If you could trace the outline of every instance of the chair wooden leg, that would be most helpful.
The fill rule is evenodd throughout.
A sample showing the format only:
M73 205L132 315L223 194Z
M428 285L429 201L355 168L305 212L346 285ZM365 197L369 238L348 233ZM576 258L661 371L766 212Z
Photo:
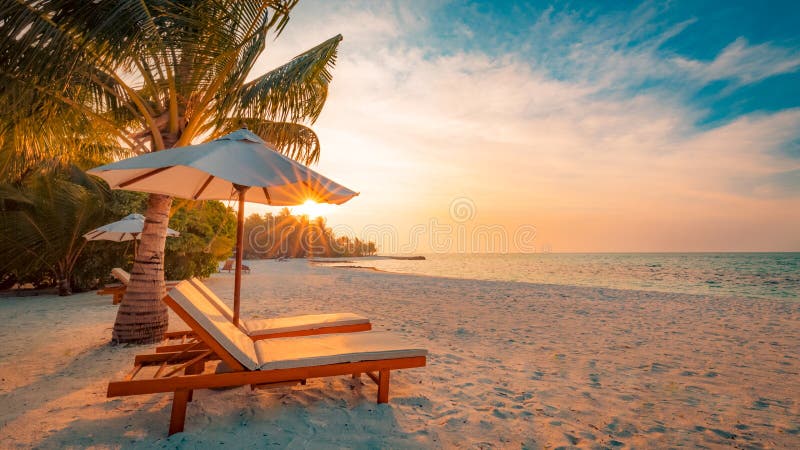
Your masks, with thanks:
M379 370L378 394L377 403L388 403L389 396L390 370Z
M360 378L360 373L353 373L352 376L353 379L356 379Z
M196 363L186 367L184 373L187 375L202 374L205 369L205 361L200 361ZM192 403L193 397L193 390L189 390L189 393L187 401Z
M184 426L188 399L190 395L191 391L187 390L179 390L174 392L169 429L169 435L184 431Z

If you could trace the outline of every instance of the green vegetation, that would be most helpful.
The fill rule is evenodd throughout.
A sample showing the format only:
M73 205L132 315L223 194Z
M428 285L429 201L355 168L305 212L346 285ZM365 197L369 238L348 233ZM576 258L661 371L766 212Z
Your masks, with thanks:
M4 2L0 8L0 54L5 62L0 70L0 163L5 173L15 180L40 161L54 159L71 162L84 159L130 155L161 150L215 138L244 125L288 155L307 164L318 160L320 147L316 134L309 128L319 116L324 105L341 36L331 38L268 73L253 77L251 71L264 49L287 25L295 0L236 1L232 0L163 1L148 0L113 2ZM149 194L144 213L152 225L143 234L132 277L142 282L127 290L119 309L112 336L114 342L147 343L159 341L168 327L168 313L163 303L166 218L170 211L172 198Z
M134 247L131 242L87 241L81 236L90 230L144 209L147 198L146 194L123 191L110 191L104 183L88 176L76 166L41 167L30 171L18 182L0 184L0 286L9 288L16 284L37 287L58 287L59 295L69 295L74 290L93 289L106 282L112 267L132 268ZM181 232L181 237L169 240L165 256L165 267L169 278L179 279L195 276L207 276L216 271L218 262L229 255L233 247L235 232L235 215L220 202L196 202L184 201L173 205L171 227Z
M327 225L323 217L319 217L312 221L305 215L297 216L291 215L288 209L284 207L277 216L270 213L263 215L254 214L246 218L244 229L245 235L243 258L248 259L257 259L283 257L324 257L363 256L374 255L377 249L374 242L364 242L357 238L351 239L347 236L337 237Z
M82 234L99 225L109 216L106 206L111 199L110 193L102 185L91 179L78 169L69 166L57 171L35 171L16 183L6 183L0 186L0 271L6 284L15 282L32 283L36 286L58 286L62 296L71 293L71 284L76 281L74 271L81 264L87 244Z
M169 223L170 227L182 233L179 238L169 238L166 245L165 270L167 279L176 280L186 279L195 276L206 277L218 271L218 262L230 256L234 245L236 229L236 215L219 201L194 202L190 201L182 201L173 206L172 216Z

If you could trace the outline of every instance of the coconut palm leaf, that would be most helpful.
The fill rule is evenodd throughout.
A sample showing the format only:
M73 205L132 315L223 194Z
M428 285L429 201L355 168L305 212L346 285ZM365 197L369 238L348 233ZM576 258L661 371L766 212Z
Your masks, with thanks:
M82 238L82 234L101 223L105 216L105 202L107 192L96 181L80 176L70 179L81 172L67 168L61 172L39 171L16 184L0 184L0 271L5 272L12 268L21 275L46 269L57 280L68 280L87 242Z
M281 122L288 121L294 122L307 120L312 123L318 118L327 95L327 89L332 77L330 70L335 64L338 46L342 39L342 35L338 35L297 56L287 63L263 75L244 85L236 97L238 103L233 113L238 117L248 117Z

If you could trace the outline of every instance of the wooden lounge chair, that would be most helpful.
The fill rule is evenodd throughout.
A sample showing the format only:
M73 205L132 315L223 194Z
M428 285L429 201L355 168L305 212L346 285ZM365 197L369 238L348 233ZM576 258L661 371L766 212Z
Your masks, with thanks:
M126 291L126 286L121 284L113 284L111 285L107 285L97 291L97 295L112 295L112 304L119 304L122 300Z
M173 392L173 397L169 435L183 431L187 406L194 390L248 385L252 388L301 383L310 378L349 375L356 377L365 372L377 385L377 403L388 403L390 371L425 366L427 350L407 345L398 337L386 332L369 332L296 337L253 341L208 303L190 299L197 294L188 282L181 282L163 299L194 331L206 348L201 350L187 349L181 352L137 355L133 370L121 380L109 382L107 397ZM218 373L206 363L223 361L230 371Z
M119 304L122 300L130 281L130 273L121 268L113 268L111 271L111 275L120 282L120 284L106 285L97 292L98 295L112 295L112 304ZM180 281L166 281L167 290L173 287Z
M239 328L254 341L258 340L267 339L336 333L344 333L368 331L372 328L368 318L352 313L331 313L325 314L304 315L263 319L240 320ZM233 318L233 311L209 288L200 280L196 278L187 279L188 285L184 287L184 292L188 295L191 291L193 301L206 302L212 305L223 317L232 322ZM188 339L193 338L193 330L168 332L165 337L170 340L181 340L156 348L157 352L171 352L180 351L186 348Z
M219 270L219 272L223 272L224 271L230 273L231 271L235 271L235 261L232 259L228 259L224 264ZM250 273L250 269L249 266L242 264L242 271L246 273Z

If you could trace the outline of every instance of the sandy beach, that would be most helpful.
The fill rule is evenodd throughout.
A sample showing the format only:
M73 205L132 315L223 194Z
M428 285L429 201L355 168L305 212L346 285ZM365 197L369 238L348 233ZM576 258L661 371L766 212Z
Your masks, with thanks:
M243 279L243 316L263 317L349 310L370 317L375 330L390 330L429 348L428 367L393 373L390 404L374 404L375 384L344 377L312 380L307 385L255 391L244 388L221 391L198 391L188 409L185 432L167 438L170 396L165 394L106 399L107 382L129 371L135 354L150 351L149 347L111 347L108 342L116 310L109 297L90 292L68 297L47 296L0 299L0 448L201 448L225 444L232 447L343 448L556 448L663 448L667 447L800 448L800 304L795 300L758 300L564 286L449 279L310 265L302 259L288 262L250 261L252 272ZM226 301L232 297L233 275L217 274L207 282ZM170 328L183 328L175 319Z

